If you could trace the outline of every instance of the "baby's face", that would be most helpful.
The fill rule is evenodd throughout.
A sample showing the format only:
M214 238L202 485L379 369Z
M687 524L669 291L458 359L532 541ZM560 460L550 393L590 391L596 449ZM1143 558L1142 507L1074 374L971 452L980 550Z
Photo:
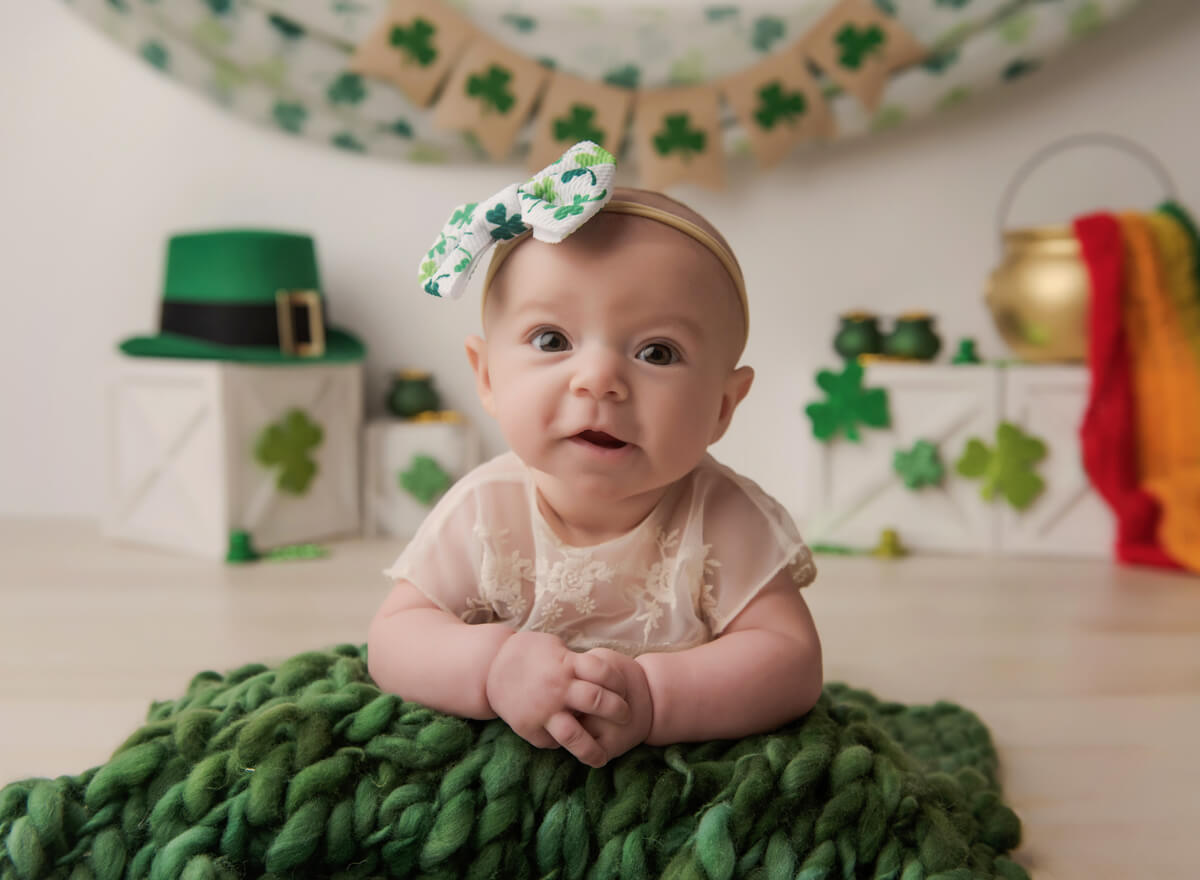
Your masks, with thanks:
M476 364L481 397L515 452L526 464L598 499L616 500L662 488L678 480L698 464L709 445L721 436L754 374L748 367L734 370L744 336L742 310L727 273L711 252L679 231L645 218L600 214L560 245L529 240L516 247L494 279L485 312L486 342L475 340L482 350Z

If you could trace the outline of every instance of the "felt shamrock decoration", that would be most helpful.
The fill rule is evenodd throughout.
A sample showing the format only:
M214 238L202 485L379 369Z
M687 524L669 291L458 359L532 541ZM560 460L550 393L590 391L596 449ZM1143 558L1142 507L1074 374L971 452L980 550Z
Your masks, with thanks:
M398 474L398 481L401 487L421 503L428 506L450 486L452 481L451 477L438 463L435 459L427 455L418 454L413 456L408 469Z
M673 153L679 153L685 160L690 159L693 153L704 152L706 141L706 133L702 130L690 127L690 113L667 114L663 119L664 127L653 136L654 150L665 157Z
M424 67L431 65L436 59L438 53L431 40L436 31L436 27L426 19L417 16L409 27L393 27L389 39L390 44L406 54L409 61Z
M851 442L860 442L859 423L880 429L890 425L887 392L883 389L866 389L862 388L863 370L857 360L849 360L840 373L822 369L816 376L816 383L827 395L826 400L809 403L805 410L811 421L814 438L826 442L841 429Z
M282 420L265 428L260 434L256 443L254 453L256 461L267 467L280 466L277 485L280 490L297 495L305 494L318 469L317 463L310 458L309 453L322 443L323 429L311 420L303 410L293 409L286 413Z
M508 87L513 73L493 63L483 75L475 74L468 77L466 90L467 96L480 98L485 112L497 112L504 114L510 111L517 101Z
M578 103L573 103L570 108L569 115L553 119L553 132L555 140L562 142L573 143L579 141L590 141L603 146L604 138L604 132L595 126L594 118L596 112L594 107Z
M909 489L918 489L928 486L940 485L944 475L944 468L936 445L927 440L921 439L916 442L910 450L896 450L893 459L893 468Z
M1040 439L1026 434L1018 426L1002 421L996 429L996 448L990 448L977 438L971 438L956 465L957 472L967 478L982 478L981 496L990 502L999 492L1014 509L1021 510L1027 509L1044 488L1044 482L1033 468L1046 454L1046 446Z
M754 114L754 118L761 127L767 130L772 130L777 123L782 122L792 126L800 116L804 115L807 109L807 100L803 92L795 91L784 91L781 81L775 80L760 89L757 94L760 103Z

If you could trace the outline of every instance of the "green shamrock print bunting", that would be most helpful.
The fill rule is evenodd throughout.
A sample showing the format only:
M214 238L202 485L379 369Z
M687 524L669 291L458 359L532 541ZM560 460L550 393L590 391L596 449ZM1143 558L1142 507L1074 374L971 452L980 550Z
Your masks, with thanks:
M581 141L592 141L600 145L604 144L604 132L594 125L595 108L578 103L571 105L568 116L556 118L553 122L553 132L555 140L569 145Z
M876 23L862 29L851 24L847 24L837 32L836 40L840 48L839 63L845 68L858 71L869 55L881 53L886 40L885 32Z
M754 114L755 121L765 130L771 130L781 121L789 125L795 124L808 110L807 99L803 92L785 92L782 83L776 79L762 88L757 92L760 103Z

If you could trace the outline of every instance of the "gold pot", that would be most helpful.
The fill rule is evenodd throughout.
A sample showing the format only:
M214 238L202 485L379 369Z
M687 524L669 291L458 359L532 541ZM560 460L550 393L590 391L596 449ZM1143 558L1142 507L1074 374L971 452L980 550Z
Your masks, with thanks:
M1086 360L1087 352L1087 327L1091 280L1072 226L1044 226L1005 231L1003 260L989 278L986 301L1001 335L1020 360L1031 362L1074 362Z

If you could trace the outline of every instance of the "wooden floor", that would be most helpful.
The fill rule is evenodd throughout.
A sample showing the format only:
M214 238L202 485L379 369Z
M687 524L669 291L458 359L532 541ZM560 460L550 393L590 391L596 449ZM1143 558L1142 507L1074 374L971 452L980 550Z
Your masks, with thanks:
M991 728L1000 751L1006 797L1024 821L1025 842L1017 857L1039 878L1190 878L1199 870L1196 841L1200 825L1200 578L1115 568L1102 563L916 558L896 563L822 557L819 580L808 593L824 643L827 675L906 703L950 699L976 711ZM0 520L0 783L34 775L74 774L99 763L139 724L151 699L178 696L196 671L276 660L302 650L364 640L367 622L388 586L380 572L399 550L394 540L333 543L331 558L314 562L266 563L240 568L105 542L87 522Z

